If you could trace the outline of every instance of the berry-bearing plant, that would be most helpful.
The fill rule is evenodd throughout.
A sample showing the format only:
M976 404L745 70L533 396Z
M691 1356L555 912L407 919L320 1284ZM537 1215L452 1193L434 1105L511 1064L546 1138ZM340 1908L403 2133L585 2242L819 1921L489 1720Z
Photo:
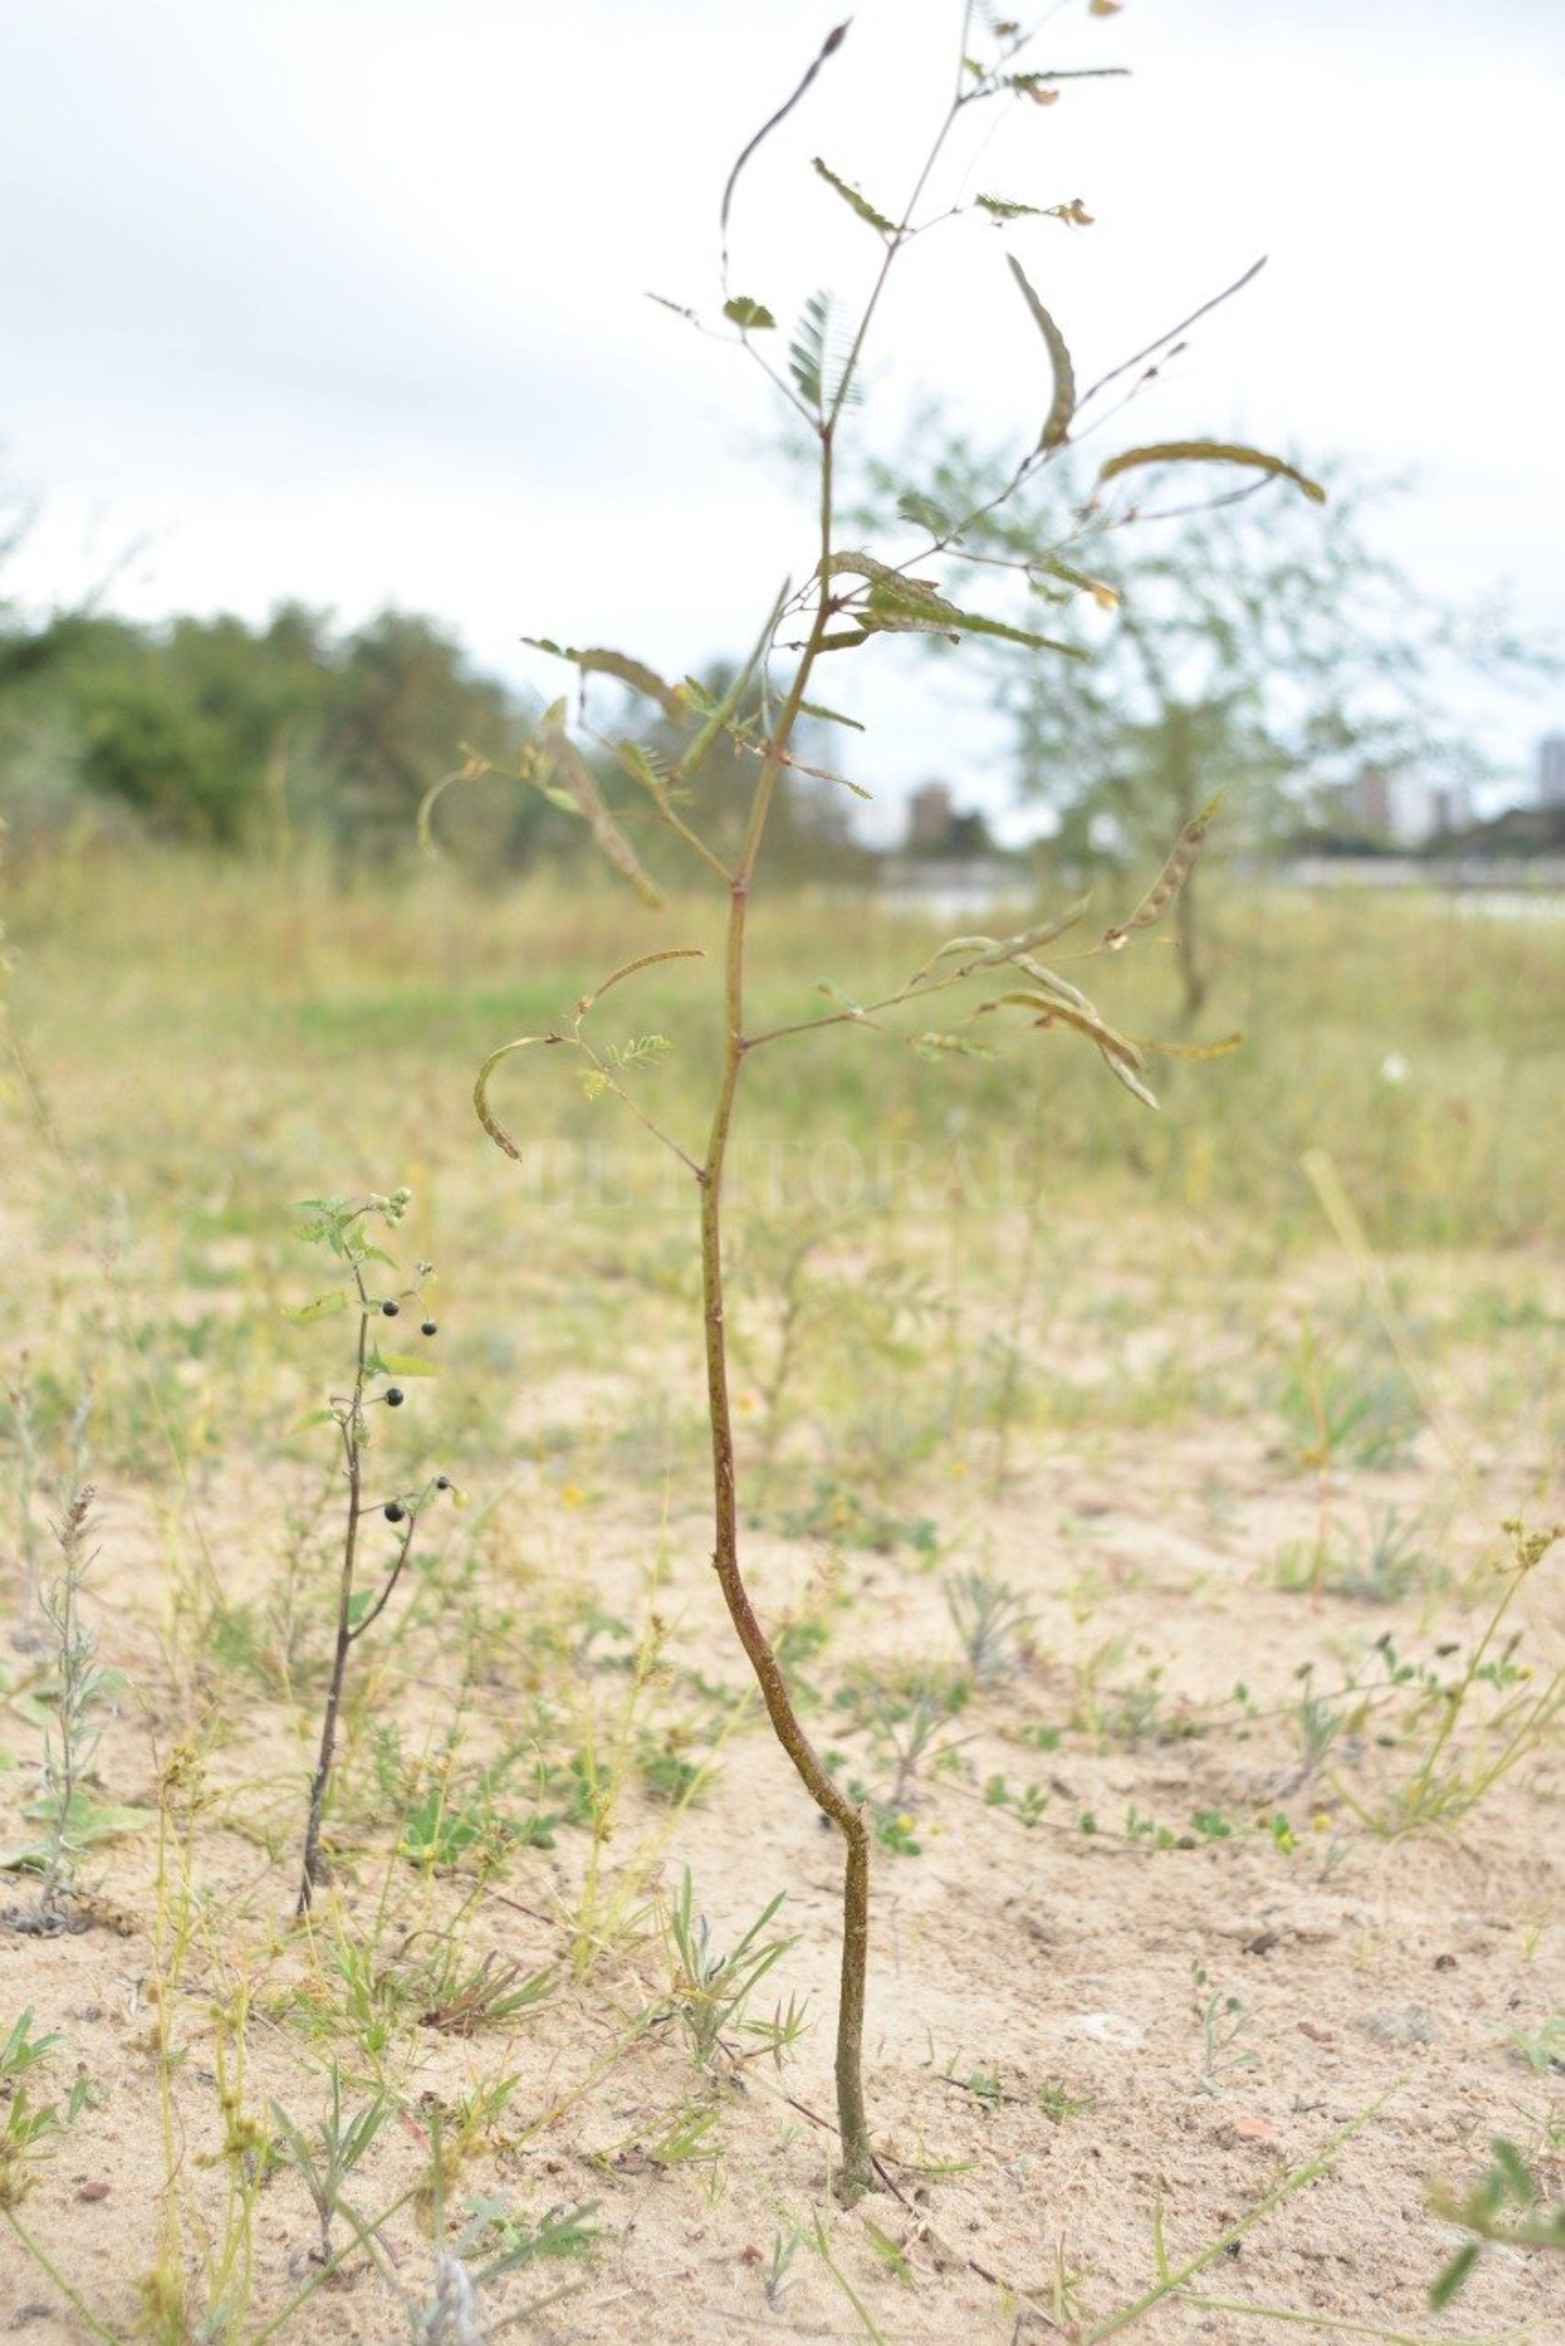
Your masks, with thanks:
M740 151L720 199L720 323L711 328L762 370L814 454L808 551L766 618L750 657L721 696L619 651L528 639L578 670L582 699L574 732L565 700L549 710L512 775L586 822L614 868L650 901L658 895L625 827L628 817L660 826L688 857L692 875L726 895L726 939L720 972L723 1045L704 1139L683 1140L661 1126L631 1065L654 1058L660 1037L625 1046L595 1039L591 1021L605 995L654 962L702 954L679 946L626 963L578 1001L559 1029L506 1042L485 1061L474 1092L479 1118L499 1148L519 1154L490 1100L492 1077L508 1055L545 1042L580 1055L590 1090L612 1094L673 1154L690 1178L698 1230L717 1585L779 1740L809 1796L842 1835L845 1861L836 2083L841 2149L838 2194L851 2201L876 2183L862 2080L862 2041L869 1942L870 1826L814 1749L743 1571L725 1291L727 1175L741 1097L779 1046L848 1026L896 1036L928 1057L986 1048L980 1037L1010 1022L1081 1039L1136 1099L1151 1106L1146 1045L1105 1018L1083 986L1038 957L1049 943L1085 920L1084 903L1010 938L954 938L883 998L860 1003L833 985L819 1016L765 1030L750 1015L749 925L771 818L786 776L804 771L800 728L848 722L818 699L818 672L848 654L872 656L886 635L997 636L1042 662L1079 654L1010 616L970 610L941 591L941 558L960 563L964 534L978 520L911 491L898 504L907 541L871 549L844 539L844 485L864 455L849 445L858 387L891 278L926 235L963 223L1011 238L1072 234L1088 217L1079 201L946 192L953 164L975 185L969 126L985 110L1046 107L1103 67L1035 69L1024 60L1029 39L1015 23L969 4L960 9L953 85L936 135L900 208L886 209L818 156L813 172L852 212L866 242L867 290L855 309L815 294L786 340L770 307L732 274L729 243L757 156L841 50L847 27L834 30L796 88ZM1067 540L996 583L1015 598L1112 597L1091 572L1091 540L1133 517L1116 484L1149 468L1220 464L1249 486L1320 491L1280 459L1234 444L1200 440L1130 446L1107 458ZM1016 255L989 273L998 300L1020 301L1039 341L1038 414L992 513L1071 443L1110 384L1119 402L1149 379L1188 319L1081 394L1065 337ZM1173 905L1213 816L1209 804L1174 843L1165 866L1135 910L1084 944L1086 955L1122 948ZM603 739L586 730L585 696L596 676L625 689L649 710L647 737ZM474 754L425 801L425 841L441 791L500 769ZM921 1007L939 996L946 1019L934 1028Z
M309 1795L297 1913L304 1916L317 1888L332 1878L321 1840L351 1650L386 1610L408 1562L421 1514L437 1497L454 1489L450 1478L441 1472L417 1486L371 1496L365 1486L374 1412L399 1412L406 1400L404 1381L435 1373L427 1352L390 1348L391 1329L406 1316L426 1348L439 1329L421 1300L433 1266L420 1260L404 1285L392 1256L371 1239L371 1228L400 1224L412 1199L409 1189L357 1200L334 1197L304 1201L301 1210L311 1218L296 1232L301 1239L324 1247L343 1273L337 1284L289 1316L305 1322L340 1312L357 1318L350 1388L307 1417L304 1424L331 1424L337 1431L345 1504L334 1641L317 1758ZM377 1520L390 1529L390 1547L362 1574L362 1535Z

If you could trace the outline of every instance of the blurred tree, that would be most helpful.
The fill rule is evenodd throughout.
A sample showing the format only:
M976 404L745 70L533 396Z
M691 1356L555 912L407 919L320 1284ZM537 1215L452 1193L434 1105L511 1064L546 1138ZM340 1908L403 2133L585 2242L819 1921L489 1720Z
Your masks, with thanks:
M981 455L952 434L932 459L876 471L860 515L882 557L898 528L922 534L910 567L939 545L987 577L1008 572L1029 606L1020 616L1079 656L992 661L982 639L961 645L963 667L979 664L1011 731L1018 791L1052 808L1058 824L1055 855L1075 864L1156 860L1217 790L1231 792L1223 833L1258 851L1308 825L1310 797L1369 773L1412 769L1457 796L1486 770L1445 699L1455 670L1513 679L1549 665L1492 611L1449 612L1422 596L1365 535L1372 493L1337 475L1325 508L1298 498L1290 481L1266 478L1192 505L1188 469L1136 471L1134 497L1086 483L1065 464L1035 470L1003 510L996 502L1015 467ZM1186 1021L1202 1009L1210 980L1200 923L1204 889L1193 872L1180 895L1177 936Z
M462 743L517 734L516 710L501 685L473 673L455 640L430 618L388 609L345 641L325 706L321 749L333 782L325 813L334 839L350 860L386 861L410 847L419 806L432 783L462 760Z
M29 789L41 750L66 779L127 810L152 834L190 844L286 855L301 832L327 838L339 877L413 851L415 813L427 787L461 759L463 740L522 733L519 711L501 686L474 673L455 642L430 620L389 611L346 638L334 634L328 614L291 602L258 629L235 617L179 618L160 630L77 613L8 637L0 608L0 683L9 664L14 740L0 739L0 785L9 804ZM553 809L469 793L452 824L451 846L466 867L490 877L514 870L529 854L555 849L570 826ZM61 814L71 802L64 783L49 800Z

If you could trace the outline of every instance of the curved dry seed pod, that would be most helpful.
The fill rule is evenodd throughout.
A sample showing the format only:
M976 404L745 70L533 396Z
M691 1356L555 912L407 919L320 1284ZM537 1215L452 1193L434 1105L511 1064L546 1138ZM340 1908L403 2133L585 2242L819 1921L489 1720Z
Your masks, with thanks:
M1060 914L999 943L989 940L981 940L990 947L979 966L1007 960L1021 961L1022 956L1040 945L1051 942L1077 923L1083 916L1091 900L1088 894L1082 897Z
M647 967L670 961L706 957L704 948L695 947L659 949L647 952L618 967L593 990L579 999L575 1006L575 1015L578 1020L585 1017L595 1004L616 985Z
M1224 794L1216 792L1181 832L1155 882L1127 920L1106 930L1101 943L1112 950L1123 946L1132 932L1152 927L1179 894L1199 854Z
M1018 991L1004 994L981 1006L985 1012L1008 1006L1029 1008L1039 1013L1034 1023L1040 1027L1062 1024L1086 1035L1117 1065L1139 1070L1143 1064L1141 1052L1133 1041L1110 1026L1089 1006L1085 1008L1049 993Z
M432 819L434 806L448 790L460 784L480 779L494 770L487 759L475 752L467 751L463 765L441 778L426 791L418 809L416 820L416 838L419 850L432 860L438 858L440 849L433 832Z
M515 1161L522 1162L521 1151L493 1115L488 1103L488 1086L491 1073L502 1060L527 1047L560 1042L563 1038L550 1034L517 1038L499 1047L486 1058L479 1071L473 1090L474 1107L481 1125L499 1148Z
M1112 1074L1142 1104L1155 1110L1160 1106L1156 1096L1133 1069L1100 1045L1101 1055Z
M1220 462L1258 470L1273 476L1292 480L1311 501L1325 504L1327 493L1324 487L1284 459L1245 445L1203 440L1155 443L1125 451L1105 461L1099 468L1098 479L1103 483L1134 468L1166 462Z
M722 243L722 269L725 285L727 276L727 236L731 205L736 184L749 160L772 131L788 116L810 88L825 61L840 47L848 32L850 20L846 20L829 32L817 55L788 99L767 120L741 151L732 168L725 186L721 203L719 224Z
M1045 988L1054 996L1064 1000L1093 1016L1097 1015L1095 1007L1083 991L1027 954L1016 954L1011 964Z
M1051 450L1064 444L1076 406L1076 386L1073 366L1067 346L1058 326L1035 292L1015 255L1007 255L1008 263L1046 344L1053 374L1053 397L1040 434L1039 450Z
M1143 1048L1153 1051L1162 1057L1192 1060L1207 1060L1230 1054L1242 1047L1244 1038L1242 1032L1235 1032L1201 1044L1167 1042L1154 1038L1139 1038Z

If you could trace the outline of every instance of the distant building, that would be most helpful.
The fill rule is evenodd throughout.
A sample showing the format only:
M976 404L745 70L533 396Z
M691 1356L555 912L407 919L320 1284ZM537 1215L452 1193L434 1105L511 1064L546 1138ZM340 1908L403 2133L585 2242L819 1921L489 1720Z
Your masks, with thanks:
M907 812L906 851L913 854L939 854L947 848L953 823L954 805L952 792L944 782L931 781L916 789L909 798Z
M1413 850L1458 830L1472 821L1470 794L1464 785L1439 785L1403 768L1370 768L1352 782L1327 791L1323 810L1330 827L1375 843Z
M1540 740L1538 751L1538 803L1547 808L1565 807L1565 735L1553 734Z
M944 782L932 781L920 787L909 798L903 854L912 857L937 857L961 860L993 856L997 851L984 815L981 810L956 807L951 789Z

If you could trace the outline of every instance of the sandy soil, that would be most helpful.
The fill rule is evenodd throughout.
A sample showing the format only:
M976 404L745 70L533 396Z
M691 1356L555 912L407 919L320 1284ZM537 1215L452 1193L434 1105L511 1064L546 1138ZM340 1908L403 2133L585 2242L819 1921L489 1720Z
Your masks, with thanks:
M1417 1832L1388 1833L1446 1712L1397 1666L1458 1680L1499 1594L1497 1518L1517 1503L1548 1520L1547 1417L1493 1410L1455 1459L1428 1426L1387 1465L1304 1472L1256 1401L1156 1428L1091 1421L1019 1430L1007 1485L930 1466L898 1498L898 1515L938 1525L938 1561L760 1526L749 1540L750 1575L771 1620L820 1620L828 1634L802 1667L811 1733L879 1795L893 1762L841 1690L955 1667L944 1575L975 1566L1019 1592L1032 1619L899 1789L902 1852L877 1850L867 2083L884 2188L847 2212L830 2195L838 1853L748 1704L712 1588L698 1473L638 1488L607 1443L594 1473L535 1456L490 1504L475 1595L444 1592L420 1629L370 1650L345 1769L361 1798L338 1832L340 1879L306 1934L289 1917L313 1706L193 1654L187 1632L205 1597L196 1519L227 1603L275 1585L286 1503L276 1475L224 1452L199 1476L194 1515L149 1480L103 1478L89 1609L126 1684L96 1763L105 1798L163 1809L164 1823L94 1852L87 1929L50 1938L0 1931L0 2034L24 2007L60 2042L27 2083L35 2106L88 2078L94 2103L49 2144L14 2212L56 2277L0 2227L0 2332L51 2346L92 2336L198 2337L207 2300L246 2297L233 2337L311 2342L437 2337L428 2200L387 2217L372 2261L337 2223L344 2268L278 2321L311 2279L316 2223L298 2174L280 2166L254 2199L247 2290L222 2132L279 2104L308 2129L335 2052L353 2108L382 2080L396 2104L346 2194L366 2222L414 2188L462 2096L509 2079L503 2102L450 2163L448 2237L481 2199L540 2218L592 2202L595 2254L498 2280L482 2318L549 2346L638 2338L656 2346L788 2336L1005 2346L1126 2331L1150 2345L1272 2336L1565 2340L1565 2258L1495 2247L1445 2315L1425 2295L1459 2235L1429 2212L1431 2181L1474 2182L1500 2134L1565 2192L1565 2085L1538 2038L1565 2010L1565 1756L1558 1722L1474 1803ZM396 1720L415 1752L461 1712L464 1764L560 1725L561 1685L603 1756L637 1713L670 1748L718 1749L697 1798L674 1808L627 1781L589 1884L590 1834L561 1827L551 1848L517 1847L493 1874L419 1873L389 1854L367 1790L375 1729ZM810 2026L779 2065L737 2033L709 2077L686 2045L662 1916L684 1866L723 1948L781 1891L789 1947L750 2009L807 2001ZM550 1983L525 2013L481 2026L413 1999L384 2040L354 2008L344 1949L383 1980L454 1937L469 1979L485 1955ZM1489 1722L1561 1667L1565 1621L1557 1554L1514 1599L1521 1682L1476 1687L1434 1776L1458 1791L1504 1742ZM1423 1564L1390 1597L1280 1585L1279 1558L1316 1540L1323 1511L1362 1540L1393 1511L1422 1527ZM9 1653L7 1840L36 1787L43 1656ZM1441 1354L1446 1402L1493 1373L1488 1341ZM1325 1749L1306 1743L1303 1699L1328 1698L1337 1720ZM1128 2317L1159 2279L1159 2242L1187 2284ZM628 1627L593 1642L579 1628L590 1603ZM1086 1385L1132 1353L1072 1356ZM534 1405L551 1422L574 1406L565 1382ZM148 2276L186 2272L186 2311ZM1141 1342L1131 1281L1124 1346Z

